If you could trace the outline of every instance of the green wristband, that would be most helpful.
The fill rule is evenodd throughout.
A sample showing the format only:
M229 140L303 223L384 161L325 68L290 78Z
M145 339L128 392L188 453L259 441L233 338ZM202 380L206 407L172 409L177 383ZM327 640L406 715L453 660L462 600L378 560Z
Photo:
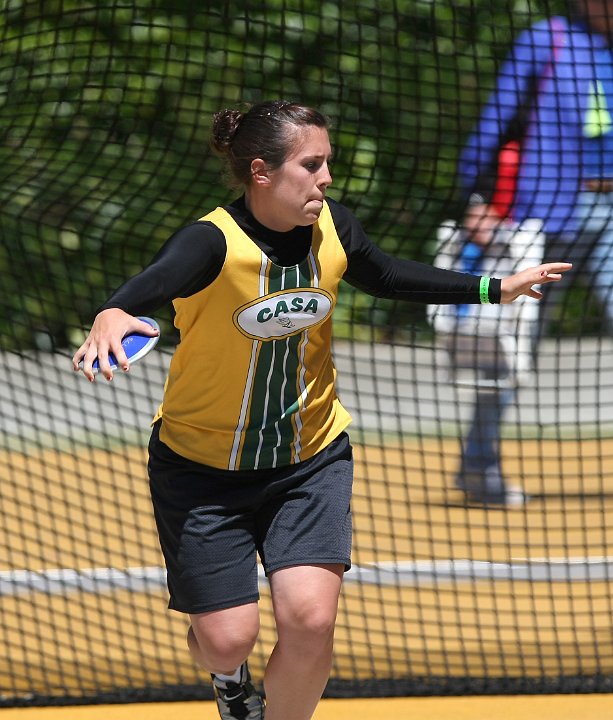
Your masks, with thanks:
M480 280L479 292L480 300L481 304L490 304L489 294L489 290L490 278L482 276Z

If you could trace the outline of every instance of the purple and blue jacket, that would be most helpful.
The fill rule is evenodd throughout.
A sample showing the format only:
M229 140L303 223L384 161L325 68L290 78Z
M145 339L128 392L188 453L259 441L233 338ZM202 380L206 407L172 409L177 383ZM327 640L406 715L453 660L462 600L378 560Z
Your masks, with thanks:
M591 178L613 178L613 55L605 37L592 32L583 21L556 17L537 23L519 35L498 76L496 85L460 158L459 171L461 187L466 196L476 192L487 199L494 185L499 150L508 140L521 138L521 154L511 215L518 223L530 217L543 220L545 233L557 234L577 230L576 201L584 180Z

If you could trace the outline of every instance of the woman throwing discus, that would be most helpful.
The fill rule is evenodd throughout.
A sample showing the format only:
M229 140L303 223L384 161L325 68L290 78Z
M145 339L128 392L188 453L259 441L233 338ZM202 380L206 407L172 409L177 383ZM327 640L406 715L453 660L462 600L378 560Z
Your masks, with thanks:
M109 381L114 376L106 358L112 351L122 369L128 369L120 338L131 330L152 334L135 316L150 314L172 300L180 339L169 368L163 400L152 425L148 467L155 517L167 569L170 608L189 615L188 647L195 661L211 675L222 719L308 720L314 712L330 673L338 600L344 571L350 567L352 452L346 429L351 419L335 393L335 371L331 356L332 318L341 279L374 296L426 303L509 303L522 294L541 298L534 286L559 280L568 263L547 263L500 280L449 271L383 254L368 238L357 220L344 206L329 199L331 149L326 118L319 111L293 102L269 101L254 105L246 112L226 108L213 117L212 145L225 159L234 186L242 191L238 199L174 233L143 272L124 283L99 310L87 339L74 355L73 366L93 381L92 362L98 356L101 374ZM257 565L258 554L270 583L277 637L264 677L266 705L251 685L247 662L259 634Z

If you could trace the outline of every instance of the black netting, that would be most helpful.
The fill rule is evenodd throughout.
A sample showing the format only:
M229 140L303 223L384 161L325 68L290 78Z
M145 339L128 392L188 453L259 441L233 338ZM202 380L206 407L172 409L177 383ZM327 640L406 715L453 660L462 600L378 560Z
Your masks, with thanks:
M167 611L162 562L148 497L145 450L151 416L159 403L174 337L170 308L159 311L162 343L128 375L92 385L72 374L69 359L108 293L144 266L173 231L233 197L220 180L220 165L207 146L213 112L277 96L319 107L331 118L334 153L332 197L352 208L375 242L390 253L430 262L453 233L438 230L445 220L460 221L466 206L457 177L461 154L515 39L537 21L567 14L565 3L464 0L356 0L352 3L279 0L245 2L8 0L0 19L0 363L6 381L0 394L0 616L0 705L211 697L207 679L194 668L185 646L185 618ZM354 571L348 575L342 599L329 695L573 692L610 692L613 673L610 461L613 454L613 354L603 314L610 289L584 258L559 301L551 303L531 368L506 408L500 446L506 479L530 495L530 503L515 507L469 502L454 482L476 392L484 396L484 415L515 384L515 373L500 373L499 359L518 358L490 332L476 344L470 333L460 339L428 317L423 306L377 300L344 286L334 322L340 395L355 419L351 433L356 452ZM585 134L605 138L598 182L611 178L608 101L613 99L611 73L596 72L594 104L586 108ZM270 598L262 585L262 637L251 663L258 683L274 638ZM555 185L581 158L567 145L556 166L535 160L528 173ZM567 252L560 229L546 234L552 258ZM576 121L562 112L548 137ZM605 210L612 202L605 185L594 194ZM488 355L485 378L475 378L474 368ZM499 132L501 142L518 129L511 123ZM595 261L605 270L611 247ZM600 49L589 66L604 68ZM571 81L562 92L583 93ZM555 207L566 208L562 191Z

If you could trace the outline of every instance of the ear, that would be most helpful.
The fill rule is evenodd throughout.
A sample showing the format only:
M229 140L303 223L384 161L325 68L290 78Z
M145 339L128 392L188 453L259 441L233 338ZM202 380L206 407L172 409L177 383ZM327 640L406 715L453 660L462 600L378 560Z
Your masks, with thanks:
M251 169L252 179L255 184L262 186L270 184L270 180L268 167L265 161L260 158L255 158L251 164Z

